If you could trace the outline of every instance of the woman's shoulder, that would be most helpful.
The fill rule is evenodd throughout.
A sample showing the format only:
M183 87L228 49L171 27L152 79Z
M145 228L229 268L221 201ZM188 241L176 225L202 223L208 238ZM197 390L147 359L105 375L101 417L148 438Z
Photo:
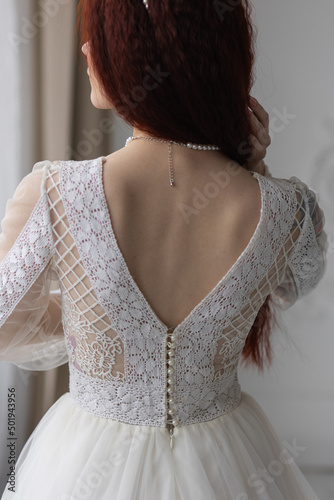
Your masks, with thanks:
M283 204L290 204L298 210L302 205L310 204L313 205L317 203L318 199L318 195L304 182L297 177L293 176L289 178L280 178L272 176L267 170L264 176L257 175L262 178L262 182L266 189L276 193L276 197L281 200Z
M297 192L298 190L298 182L294 182L296 180L300 182L298 178L281 178L272 176L267 170L264 175L254 173L254 177L257 178L262 190L266 192L267 196L267 202L271 204L274 211L281 205L283 211L289 208L294 212L296 208L298 200Z
M49 160L42 160L38 162L33 165L32 172L38 172L40 173L35 175L42 175L43 170L61 170L66 167L70 167L74 170L83 169L89 168L90 166L95 165L101 162L103 163L105 158L104 155L96 158L83 160L72 160L74 159L56 160L53 161Z

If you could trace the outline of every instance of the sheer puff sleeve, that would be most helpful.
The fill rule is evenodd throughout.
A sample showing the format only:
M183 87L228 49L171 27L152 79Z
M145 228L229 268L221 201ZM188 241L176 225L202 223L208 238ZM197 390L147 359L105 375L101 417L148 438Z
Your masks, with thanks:
M22 368L33 370L46 370L62 365L68 361L62 324L61 295L53 258L55 254L47 193L45 187L45 181L50 162L46 161L35 164L31 173L24 177L18 186L12 198L7 202L5 216L1 223L2 232L0 236L0 361L9 361Z
M286 309L295 303L297 299L307 294L313 290L323 276L326 266L326 256L328 245L327 240L327 236L324 230L325 219L324 214L318 203L317 195L305 184L296 177L291 177L287 182L294 188L297 201L297 209L294 222L289 239L290 246L292 250L289 253L285 274L283 280L272 295L274 301L281 309Z

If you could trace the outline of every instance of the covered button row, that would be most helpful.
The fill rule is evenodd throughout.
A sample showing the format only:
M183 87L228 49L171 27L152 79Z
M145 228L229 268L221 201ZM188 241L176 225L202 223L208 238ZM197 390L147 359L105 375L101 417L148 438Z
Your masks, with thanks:
M167 386L168 400L167 398L168 405L168 409L167 411L172 420L169 420L169 423L172 423L175 427L179 422L174 413L173 405L175 401L173 395L174 397L174 375L175 359L176 335L172 334L170 337L170 341L168 344L168 349L167 353L168 355L167 366L168 364L167 373Z

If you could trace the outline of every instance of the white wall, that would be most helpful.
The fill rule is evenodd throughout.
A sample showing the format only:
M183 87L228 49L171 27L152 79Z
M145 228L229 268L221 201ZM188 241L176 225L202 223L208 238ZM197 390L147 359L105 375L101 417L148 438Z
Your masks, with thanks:
M281 316L287 333L280 331L274 332L275 360L273 368L262 376L253 371L241 369L239 378L243 390L253 395L267 414L281 438L291 443L295 437L299 446L305 447L296 460L301 467L334 467L334 391L333 386L334 364L333 360L334 340L334 309L332 305L334 297L334 254L333 250L334 220L334 108L334 32L333 28L334 4L332 0L253 0L255 22L258 28L258 51L257 79L253 93L270 114L272 143L266 161L273 174L279 177L297 176L317 192L326 215L326 229L331 241L327 273L318 288ZM290 116L285 123L275 118L285 109Z

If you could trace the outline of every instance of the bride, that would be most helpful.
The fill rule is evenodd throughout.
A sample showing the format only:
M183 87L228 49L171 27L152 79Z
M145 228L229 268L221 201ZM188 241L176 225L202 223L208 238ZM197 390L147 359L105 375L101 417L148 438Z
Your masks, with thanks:
M40 161L21 182L7 207L0 244L0 358L26 368L49 369L69 362L70 390L58 399L41 420L22 450L2 497L41 500L112 500L316 500L316 496L256 401L239 387L238 361L264 369L272 360L270 332L276 307L288 307L315 287L323 275L326 243L323 214L312 191L300 179L273 179L264 160L270 141L268 112L249 94L253 83L254 37L248 1L226 2L167 0L82 0L79 5L84 54L87 60L92 102L97 108L112 109L134 129L122 149L91 161ZM280 474L270 474L269 465L280 458Z

